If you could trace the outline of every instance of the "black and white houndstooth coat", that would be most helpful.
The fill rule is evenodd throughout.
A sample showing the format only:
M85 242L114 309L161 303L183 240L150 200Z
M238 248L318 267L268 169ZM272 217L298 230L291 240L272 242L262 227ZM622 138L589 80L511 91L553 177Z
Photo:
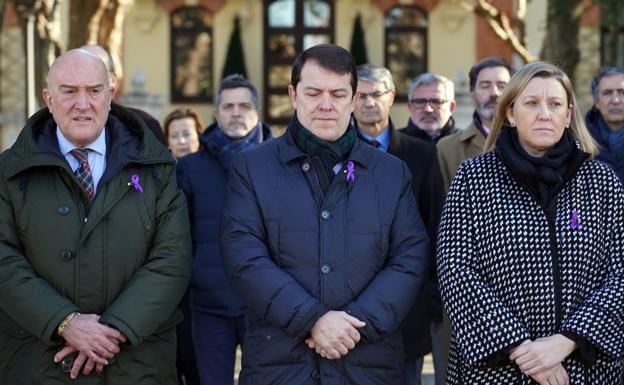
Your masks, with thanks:
M488 365L488 358L519 341L549 336L564 331L571 331L589 341L597 350L597 361L588 367L572 355L563 362L573 385L624 385L624 191L613 170L594 160L584 162L573 179L566 184L557 196L553 223L548 220L544 210L512 176L503 163L492 151L463 163L450 187L441 221L438 242L438 268L443 299L453 327L453 337L446 385L463 385L536 384L530 377L523 375L515 364L508 361L494 366ZM551 234L557 239L551 245Z

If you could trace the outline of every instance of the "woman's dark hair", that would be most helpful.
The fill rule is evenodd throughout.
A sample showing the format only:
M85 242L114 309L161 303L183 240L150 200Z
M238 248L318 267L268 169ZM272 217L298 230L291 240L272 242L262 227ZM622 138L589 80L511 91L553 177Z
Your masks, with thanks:
M163 128L164 132L165 140L168 141L169 133L169 126L172 121L185 118L190 118L194 120L196 129L198 135L202 133L205 127L201 118L198 113L194 110L189 108L183 109L177 109L173 111L165 117L163 124Z

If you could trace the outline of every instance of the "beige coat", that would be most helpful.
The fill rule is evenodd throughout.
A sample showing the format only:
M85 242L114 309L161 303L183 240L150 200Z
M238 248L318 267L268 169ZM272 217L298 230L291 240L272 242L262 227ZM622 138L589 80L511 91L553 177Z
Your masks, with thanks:
M473 122L467 129L455 133L439 140L437 144L437 149L440 168L446 191L447 191L461 163L465 160L482 154L485 143L485 139Z

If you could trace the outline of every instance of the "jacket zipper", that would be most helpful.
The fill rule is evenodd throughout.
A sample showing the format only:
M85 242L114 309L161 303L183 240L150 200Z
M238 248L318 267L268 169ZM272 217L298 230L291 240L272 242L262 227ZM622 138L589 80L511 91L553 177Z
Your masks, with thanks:
M558 249L557 244L556 221L556 203L557 199L555 196L545 209L546 218L548 223L549 233L549 240L552 258L553 274L553 283L555 307L555 332L559 331L563 313L562 306L562 295L560 271Z
M547 205L543 206L539 203L539 199L525 183L519 182L520 185L524 185L524 189L542 210L545 216L548 226L550 248L553 273L553 285L555 308L555 332L559 332L561 322L563 315L561 281L559 265L559 259L557 243L556 222L556 212L558 196L565 187L567 183L559 188L553 195L553 197Z

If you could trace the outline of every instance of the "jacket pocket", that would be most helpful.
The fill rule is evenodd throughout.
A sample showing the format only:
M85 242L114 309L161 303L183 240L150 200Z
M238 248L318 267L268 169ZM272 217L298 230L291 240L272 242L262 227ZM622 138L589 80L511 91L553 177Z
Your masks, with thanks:
M279 266L281 266L280 249L279 245L280 237L280 226L278 220L267 220L266 225L267 236L269 247L270 256L275 262Z
M4 311L0 310L0 331L1 331L13 337L18 338L26 338L31 334L24 330Z
M381 270L383 267L387 258L389 250L389 225L382 225L380 230L380 234L379 245L380 252L378 260L377 271Z
M153 217L148 210L147 204L143 198L142 194L136 194L141 196L137 201L137 209L145 234L146 244L152 244L153 236L154 235L155 221Z
M144 200L142 199L138 199L137 202L137 209L141 220L145 231L148 233L152 230L153 226Z
M28 227L30 220L32 212L32 203L27 201L22 207L20 212L17 217L17 228L21 243L26 247L28 247L29 242L27 242L28 236L27 231L28 233ZM25 254L28 254L28 250L25 250Z

